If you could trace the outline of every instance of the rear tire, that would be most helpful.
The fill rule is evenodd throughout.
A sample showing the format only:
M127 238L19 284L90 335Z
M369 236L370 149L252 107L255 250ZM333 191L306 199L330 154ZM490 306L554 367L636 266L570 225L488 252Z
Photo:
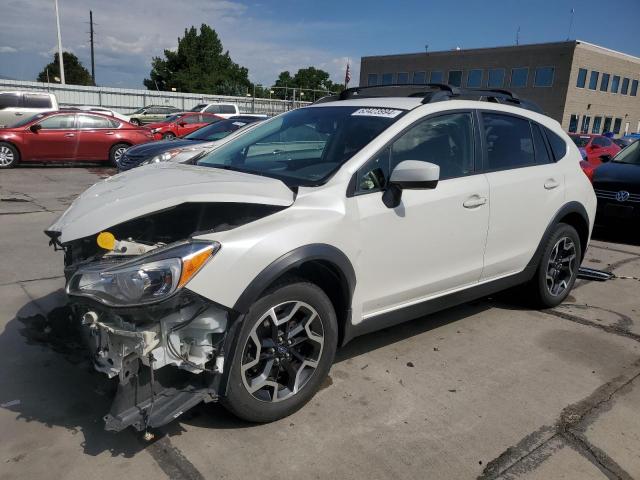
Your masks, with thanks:
M176 136L175 134L171 132L168 132L162 135L162 137L163 140L172 140L176 138Z
M124 153L124 151L130 147L130 145L125 143L118 143L111 147L109 154L109 161L111 166L118 167L118 162Z
M317 285L302 281L278 286L267 292L254 303L245 317L238 339L233 359L228 359L230 366L226 395L222 400L223 405L235 415L247 421L264 423L274 421L292 414L306 404L314 395L327 375L334 360L338 337L337 321L333 305L326 295Z
M141 121L137 119L132 119L131 118L130 123L137 126L141 126Z
M559 223L545 244L541 258L534 277L530 282L527 289L535 306L539 308L552 308L562 303L568 296L575 282L582 257L582 247L579 236L575 228L567 224Z
M6 169L15 167L19 161L20 157L19 153L16 147L9 143L5 142L0 142L0 169Z

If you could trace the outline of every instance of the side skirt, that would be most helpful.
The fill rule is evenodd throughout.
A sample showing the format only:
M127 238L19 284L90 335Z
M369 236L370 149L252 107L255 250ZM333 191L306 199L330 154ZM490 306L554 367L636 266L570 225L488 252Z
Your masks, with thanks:
M522 272L447 295L371 317L355 325L348 321L345 327L345 335L342 344L343 346L355 337L392 326L462 304L526 283L534 276L537 265L529 265Z

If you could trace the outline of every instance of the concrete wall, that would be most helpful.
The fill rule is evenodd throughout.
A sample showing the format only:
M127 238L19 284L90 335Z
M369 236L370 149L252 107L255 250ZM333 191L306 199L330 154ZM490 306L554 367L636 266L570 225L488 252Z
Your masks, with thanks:
M55 94L60 104L66 106L82 105L103 106L125 113L129 113L146 105L154 104L163 105L171 105L184 110L188 110L199 103L208 102L230 102L238 105L241 112L246 113L262 113L274 115L309 103L307 102L296 102L273 99L253 99L249 97L240 97L174 92L163 92L144 90L113 88L109 87L93 87L24 81L19 81L0 79L0 90L14 90L47 91Z
M367 57L361 58L360 85L366 85L369 73L394 73L393 83L397 81L397 72L409 72L409 83L413 72L427 71L427 82L431 71L444 71L444 84L447 80L449 71L463 70L462 86L467 86L467 76L469 71L475 69L483 69L483 79L482 86L487 86L489 68L505 68L505 82L503 87L512 91L522 97L536 102L548 115L560 121L564 112L565 98L570 75L575 42L561 42L557 43L463 50ZM534 87L535 68L547 66L555 67L553 87ZM526 87L520 88L511 86L511 76L512 68L529 67Z
M630 78L629 93L631 92L631 84L633 80L640 80L640 59L579 41L575 51L569 86L568 94L562 120L563 127L568 130L571 114L579 115L578 126L578 132L585 114L591 117L589 133L593 130L595 116L602 116L601 133L605 117L621 118L621 135L625 130L625 123L629 124L628 133L637 132L640 128L640 88L637 96L625 95L610 92L614 74L621 77L620 89L624 78ZM576 84L580 67L587 70L587 75L585 88L578 88ZM593 70L600 72L596 91L589 89L589 78ZM610 73L609 86L607 93L600 91L602 73Z

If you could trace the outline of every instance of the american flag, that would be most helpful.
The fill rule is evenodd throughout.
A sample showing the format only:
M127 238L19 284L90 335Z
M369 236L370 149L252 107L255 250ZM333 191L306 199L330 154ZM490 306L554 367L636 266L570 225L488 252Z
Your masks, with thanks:
M345 77L345 88L347 87L351 79L350 66L349 62L347 62Z

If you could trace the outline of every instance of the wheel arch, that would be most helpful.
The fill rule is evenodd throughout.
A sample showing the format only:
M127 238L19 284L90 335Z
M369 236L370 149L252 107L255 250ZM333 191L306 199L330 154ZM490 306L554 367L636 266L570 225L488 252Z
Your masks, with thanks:
M347 323L351 321L351 304L356 282L355 271L349 259L339 248L326 244L309 244L295 249L283 255L274 261L261 271L245 289L234 305L233 310L241 314L245 314L251 306L267 289L289 277L299 278L315 284L322 289L332 302L337 316L339 332L339 344L343 343Z
M21 159L22 155L22 153L19 146L16 143L9 140L3 140L0 140L0 144L3 143L5 143L13 147L16 151L18 155L18 163Z

